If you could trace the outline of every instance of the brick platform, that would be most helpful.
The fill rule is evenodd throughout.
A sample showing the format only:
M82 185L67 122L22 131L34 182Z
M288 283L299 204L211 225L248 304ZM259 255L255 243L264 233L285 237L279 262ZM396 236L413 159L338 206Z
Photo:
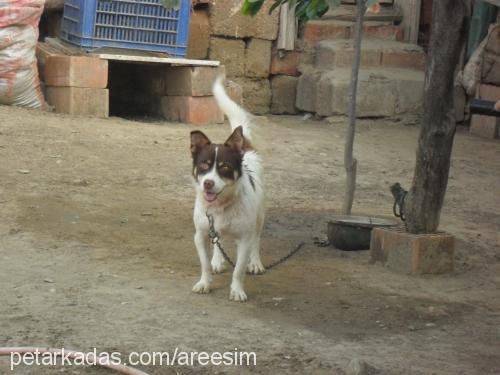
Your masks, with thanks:
M454 253L455 241L453 236L447 233L425 234L415 234L407 233L402 230L375 228L372 231L370 249L372 263L380 262L388 268L398 272L410 274L442 274L454 271Z
M218 76L225 76L224 66L218 66L218 61L200 61L185 59L175 59L157 56L107 54L95 55L81 55L81 52L56 40L39 43L37 49L37 56L43 69L41 77L45 83L47 100L56 112L66 113L74 115L109 117L109 80L112 80L113 106L114 114L119 114L123 103L137 106L145 111L144 115L159 115L169 120L193 124L220 123L224 121L224 117L217 105L212 93L213 84ZM240 101L242 96L241 87L233 83L230 94ZM119 101L119 95L127 95L127 100ZM109 78L110 66L108 60L112 62L111 78Z
M82 56L71 56L51 55L46 58L45 65L45 82L47 86L66 87L97 88L102 89L106 88L108 83L108 61L97 58Z
M107 117L109 116L109 91L106 89L90 88L68 87L47 87L47 102L54 107L55 112L84 116Z

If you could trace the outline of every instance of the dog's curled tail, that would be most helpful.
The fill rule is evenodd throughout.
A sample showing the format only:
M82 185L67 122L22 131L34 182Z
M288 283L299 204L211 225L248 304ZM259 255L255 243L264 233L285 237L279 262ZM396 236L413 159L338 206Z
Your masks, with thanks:
M224 113L228 117L232 131L239 126L243 126L243 134L247 139L251 140L251 119L249 114L241 107L232 100L227 94L224 88L223 82L225 77L219 76L216 80L213 87L213 92L219 106Z

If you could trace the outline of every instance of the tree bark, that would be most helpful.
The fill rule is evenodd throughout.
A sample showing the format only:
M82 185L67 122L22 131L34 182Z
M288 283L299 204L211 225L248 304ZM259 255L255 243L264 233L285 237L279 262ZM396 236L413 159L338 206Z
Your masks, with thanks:
M447 185L452 147L456 128L454 108L454 84L455 72L466 37L471 8L470 0L440 0L433 3L430 49L427 61L427 69L425 81L424 102L424 109L417 150L415 172L412 186L405 201L405 209L407 230L412 233L432 233L437 230Z
M363 20L367 9L365 0L357 1L357 9L354 42L354 60L352 68L350 87L348 116L349 120L349 124L347 132L344 153L344 165L346 172L346 185L342 211L344 215L350 215L352 210L356 181L357 161L353 156L353 148L355 132L356 114L356 104L358 80L361 54L361 47L363 27Z

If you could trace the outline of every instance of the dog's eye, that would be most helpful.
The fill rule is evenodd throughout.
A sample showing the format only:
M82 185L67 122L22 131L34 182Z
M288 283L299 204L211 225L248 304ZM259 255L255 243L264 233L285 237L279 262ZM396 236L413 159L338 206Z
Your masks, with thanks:
M232 167L230 165L226 164L225 164L221 166L221 171L225 173L231 172L232 171Z
M208 163L204 162L205 163L201 163L199 166L199 169L203 171L205 171L209 169L210 167Z

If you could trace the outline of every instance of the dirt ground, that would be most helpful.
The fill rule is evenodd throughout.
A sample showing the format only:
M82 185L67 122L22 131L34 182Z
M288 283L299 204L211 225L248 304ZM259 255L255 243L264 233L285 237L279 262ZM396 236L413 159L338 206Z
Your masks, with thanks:
M457 237L456 272L443 276L414 276L398 274L369 262L369 251L347 252L314 246L313 236L325 237L326 221L341 208L344 174L342 167L345 118L303 122L300 117L259 117L263 142L258 146L266 160L267 216L262 248L265 264L282 255L303 239L307 244L299 254L280 267L264 275L247 278L248 303L229 302L230 272L215 277L214 290L210 295L196 295L190 291L200 272L193 241L192 209L194 199L190 176L189 133L194 127L166 122L76 118L0 106L0 346L33 345L128 353L135 351L173 351L175 347L190 351L256 351L257 367L140 367L151 374L342 374L350 360L357 357L380 369L382 374L500 374L500 194L500 143L470 136L465 129L458 129L441 227ZM397 180L407 187L411 184L418 129L404 121L366 120L360 123L355 151L359 160L359 174L354 213L391 216L392 203L388 186ZM15 374L107 374L111 371L85 367L19 367ZM228 134L227 126L204 126L203 130L216 141L223 141ZM0 374L10 374L8 356L0 359Z

